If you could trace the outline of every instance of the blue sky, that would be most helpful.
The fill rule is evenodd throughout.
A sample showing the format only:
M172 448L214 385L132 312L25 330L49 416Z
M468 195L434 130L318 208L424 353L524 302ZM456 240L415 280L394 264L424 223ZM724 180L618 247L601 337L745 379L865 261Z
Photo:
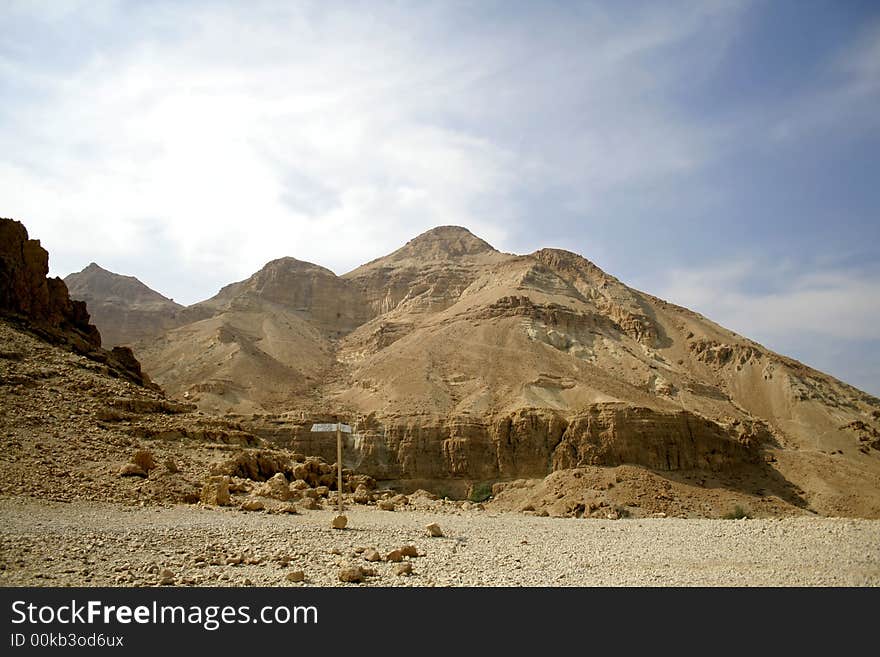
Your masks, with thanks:
M725 326L867 390L880 395L880 110L880 3L855 1L587 2L13 2L0 4L0 215L21 219L50 251L52 272L63 276L92 262L130 275L185 304L200 300L284 254L312 261L342 273L439 224L462 224L504 251L524 253L549 245L577 251L630 285L697 310Z

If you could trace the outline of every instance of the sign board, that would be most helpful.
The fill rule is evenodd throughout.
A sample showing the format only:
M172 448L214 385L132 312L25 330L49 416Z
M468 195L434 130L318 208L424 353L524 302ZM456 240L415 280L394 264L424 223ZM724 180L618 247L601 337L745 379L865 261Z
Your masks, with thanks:
M311 428L311 432L335 432L337 429L337 424L333 423L326 424L313 424ZM351 425L339 424L338 427L341 432L346 433L352 433Z

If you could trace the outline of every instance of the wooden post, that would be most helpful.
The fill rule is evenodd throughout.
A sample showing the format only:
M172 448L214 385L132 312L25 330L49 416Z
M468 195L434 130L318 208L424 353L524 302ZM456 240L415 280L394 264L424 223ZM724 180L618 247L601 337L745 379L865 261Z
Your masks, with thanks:
M338 487L337 491L338 501L338 511L341 516L343 513L343 502L342 498L343 490L342 457L342 436L341 427L338 422L336 426L337 440L337 459L338 481Z

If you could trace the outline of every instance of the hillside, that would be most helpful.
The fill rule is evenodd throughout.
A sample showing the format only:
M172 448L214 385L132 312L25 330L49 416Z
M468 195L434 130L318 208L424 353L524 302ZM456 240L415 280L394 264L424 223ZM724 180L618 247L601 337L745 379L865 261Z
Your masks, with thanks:
M759 479L780 477L805 494L801 503L825 514L880 516L880 403L876 398L736 334L691 311L626 286L579 255L551 248L524 255L503 254L461 227L440 227L421 235L394 252L340 277L319 266L289 258L274 261L248 279L225 287L216 297L181 311L184 325L134 346L146 369L173 395L189 400L208 413L244 413L253 430L280 444L307 452L327 450L307 429L314 419L339 414L358 424L359 434L349 446L349 463L377 477L410 486L450 479L464 486L481 481L506 481L574 468L634 464L661 472L716 472L748 467L760 471Z

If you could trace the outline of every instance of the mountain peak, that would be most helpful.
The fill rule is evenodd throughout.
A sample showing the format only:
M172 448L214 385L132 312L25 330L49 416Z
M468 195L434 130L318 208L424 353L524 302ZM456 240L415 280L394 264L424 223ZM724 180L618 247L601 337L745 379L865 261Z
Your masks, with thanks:
M476 236L464 227L448 225L433 228L408 241L404 246L387 256L366 264L365 267L382 262L397 262L409 260L415 260L420 262L443 261L451 259L499 253L491 245Z
M73 298L89 302L91 311L98 302L112 302L135 307L145 304L153 304L168 305L175 308L182 308L179 304L152 289L134 276L123 275L105 269L94 262L92 262L81 271L68 275L64 280Z
M408 242L406 246L433 249L437 248L441 249L450 255L468 255L478 253L496 251L491 245L476 236L466 228L453 225L445 225L433 228L419 235Z
M334 273L328 269L319 265L289 256L285 256L267 262L262 268L251 277L257 276L262 272L289 272L291 273L311 271L319 271L335 277Z

